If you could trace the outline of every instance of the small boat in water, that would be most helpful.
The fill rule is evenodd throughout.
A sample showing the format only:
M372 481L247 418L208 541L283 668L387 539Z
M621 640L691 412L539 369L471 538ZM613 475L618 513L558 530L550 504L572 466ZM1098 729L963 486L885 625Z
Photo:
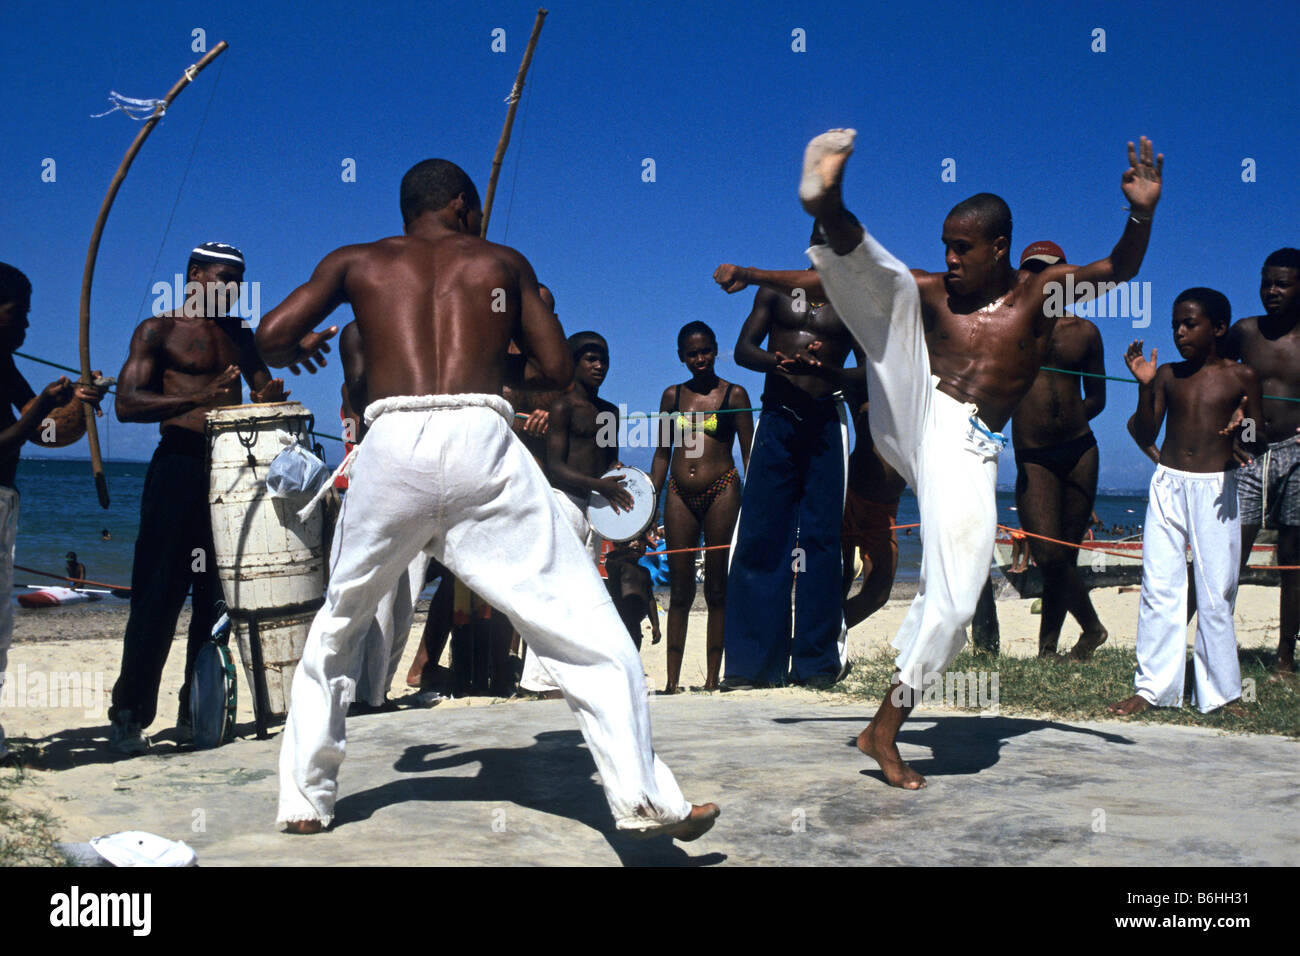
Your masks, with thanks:
M1086 541L1077 553L1077 566L1084 585L1088 589L1115 586L1131 586L1140 584L1142 575L1142 535L1136 535L1119 539ZM995 560L1000 570L1022 598L1037 598L1043 595L1043 579L1039 568L1031 562L1025 571L1012 571L1014 548L1011 536L1000 534L995 541ZM1276 548L1274 532L1260 532L1239 583L1266 586L1279 584L1279 573L1273 569L1276 565ZM1191 562L1190 549L1186 559Z

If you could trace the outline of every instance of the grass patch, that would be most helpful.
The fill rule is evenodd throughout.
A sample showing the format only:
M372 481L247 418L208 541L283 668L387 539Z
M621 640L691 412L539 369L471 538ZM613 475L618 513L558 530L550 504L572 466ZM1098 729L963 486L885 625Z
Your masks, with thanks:
M19 788L30 781L22 765L11 758L15 766L0 768L0 867L27 866L62 866L68 863L56 846L58 838L58 820L48 812L33 810L15 802L11 797Z
M1037 658L992 657L968 651L959 654L949 672L997 672L999 712L1059 718L1108 719L1107 705L1132 695L1136 658L1134 650L1102 648L1087 663L1055 663ZM1126 720L1154 724L1176 724L1211 728L1226 731L1300 737L1300 679L1272 683L1268 679L1277 654L1261 650L1239 651L1244 689L1243 717L1222 710L1202 715L1186 701L1182 708L1153 708ZM884 653L877 656L854 659L851 674L830 690L860 699L880 700L888 687L894 671L894 654ZM1189 699L1192 683L1189 660L1186 686ZM976 713L978 707L956 708Z

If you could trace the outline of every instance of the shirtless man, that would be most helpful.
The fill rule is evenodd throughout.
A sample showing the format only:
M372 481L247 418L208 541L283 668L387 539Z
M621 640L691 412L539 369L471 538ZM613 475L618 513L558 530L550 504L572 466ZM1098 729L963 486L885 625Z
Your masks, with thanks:
M1239 472L1239 489L1243 568L1262 525L1277 527L1277 564L1287 566L1300 565L1300 449L1295 436L1300 427L1300 402L1264 399L1264 435L1269 450ZM1260 296L1266 314L1241 319L1232 326L1224 344L1223 355L1240 361L1257 371L1264 395L1300 399L1300 249L1282 248L1267 256L1261 271ZM1276 674L1290 677L1295 669L1294 649L1300 622L1300 571L1280 572L1280 630ZM1267 514L1261 505L1268 501Z
M812 270L770 271L722 264L713 279L729 294L753 284L760 286L733 353L736 363L765 374L762 410L747 471L727 582L727 612L724 625L725 689L798 684L828 685L839 678L846 663L846 630L842 611L840 534L843 515L848 448L848 419L842 392L864 387L863 355L826 297L807 294L802 284L816 277ZM791 642L791 593L797 569L798 577ZM844 362L852 352L859 367L846 371Z
M894 741L922 686L946 669L961 648L991 561L997 518L995 494L998 455L1006 441L999 433L1037 376L1040 355L1057 318L1043 313L1048 297L1072 273L1075 282L1126 281L1136 275L1147 246L1154 209L1160 194L1162 160L1143 137L1138 151L1129 143L1129 164L1120 187L1131 205L1123 234L1109 256L1084 267L1057 263L1020 283L1010 264L1011 216L1004 201L981 193L955 206L943 223L946 273L911 271L880 245L842 205L841 177L856 134L851 130L834 130L817 137L807 147L799 192L805 209L818 220L828 242L809 251L825 290L867 354L871 431L879 449L917 493L924 542L920 588L896 639L898 675L873 719L857 740L860 749L879 763L888 783L908 789L925 787L924 778L902 761Z
M406 172L400 189L404 234L338 249L321 261L311 279L265 317L257 331L256 342L268 362L279 367L300 360L299 338L345 302L351 305L363 339L370 429L355 459L348 496L342 505L326 602L315 618L294 682L281 755L280 821L293 833L319 833L332 819L344 746L348 663L377 608L416 554L426 549L466 585L508 616L563 688L596 763L618 828L693 840L710 828L719 811L713 804L694 807L683 798L671 773L654 755L642 668L614 607L539 469L510 428L513 411L500 395L509 370L518 376L520 363L508 362L508 343L514 339L552 387L563 388L572 376L572 362L558 323L538 295L535 273L516 250L478 238L482 215L477 190L462 169L444 160L425 160ZM504 289L506 311L495 311Z
M16 267L0 261L0 688L5 682L8 649L12 638L14 605L12 599L13 558L19 503L15 480L21 451L24 444L41 436L47 420L57 414L61 419L74 409L80 413L82 400L96 405L107 390L103 386L72 384L66 376L49 383L38 396L15 365L12 353L23 344L29 324L32 288L29 278ZM0 725L0 761L9 754L4 730ZM70 553L69 572L71 577L75 556ZM81 571L84 578L84 565L76 564Z
M282 379L273 379L255 349L252 331L237 317L225 313L236 304L235 290L244 277L244 258L236 247L209 241L193 249L187 269L187 301L181 309L148 318L135 329L117 385L116 413L120 422L160 423L161 440L150 463L141 500L141 514L133 561L130 613L125 632L120 674L112 692L110 750L125 755L143 754L150 744L143 731L154 721L162 672L186 595L193 588L184 682L179 692L178 739L190 739L189 686L195 653L210 636L216 603L220 598L209 513L205 429L205 413L216 407L241 404L240 376L249 384L251 402L283 401L287 396ZM331 332L320 337L307 359L325 361L319 354Z
M1086 374L1078 376L1040 370L1015 412L1012 423L1017 474L1016 501L1023 529L1031 534L1079 544L1085 536L1095 500L1099 463L1098 445L1088 423L1105 408L1104 361L1100 331L1092 321L1067 314L1058 317L1039 364ZM1083 630L1068 657L1083 662L1108 638L1077 571L1077 549L1031 537L1027 545L1041 571L1044 584L1039 639L1039 656L1060 660L1057 647L1067 611L1073 615ZM1052 242L1035 242L1025 249L1020 258L1020 281L1025 281L1049 267L1066 261L1063 251Z

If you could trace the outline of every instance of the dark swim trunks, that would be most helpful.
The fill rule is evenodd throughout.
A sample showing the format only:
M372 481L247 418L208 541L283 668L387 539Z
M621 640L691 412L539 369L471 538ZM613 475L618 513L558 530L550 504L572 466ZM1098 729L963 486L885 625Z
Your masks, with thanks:
M1090 430L1079 437L1051 446L1036 448L1016 449L1014 453L1018 471L1023 472L1022 466L1026 464L1034 464L1048 469L1062 481L1066 480L1083 455L1097 444L1094 434Z
M1293 438L1269 445L1267 454L1256 457L1250 465L1241 467L1238 472L1238 495L1240 520L1243 525L1264 525L1269 528L1300 525L1300 446ZM1264 472L1267 466L1266 482Z

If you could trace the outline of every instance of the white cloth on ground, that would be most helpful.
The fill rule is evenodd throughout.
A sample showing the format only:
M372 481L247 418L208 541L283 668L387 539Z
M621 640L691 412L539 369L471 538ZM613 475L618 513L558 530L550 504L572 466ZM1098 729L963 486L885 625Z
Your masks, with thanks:
M557 503L562 513L597 567L600 560L603 539L592 528L583 509L578 506L574 496L557 488L553 488ZM561 688L546 671L537 654L526 650L519 687L532 693L547 693Z
M423 588L429 564L429 557L421 551L411 563L395 588L380 601L373 620L360 649L360 659L357 665L357 699L377 707L383 705L396 675L412 625L415 605Z
M13 566L19 503L19 494L15 489L0 485L0 689L6 680L8 653L12 638L14 616L12 595L13 583ZM0 726L0 759L7 755L8 751L3 726Z
M425 550L489 604L504 612L561 686L594 759L617 827L633 830L682 821L691 809L668 768L654 754L642 666L610 599L561 512L540 469L510 428L510 405L495 395L445 395L384 400L367 407L365 419L373 424L355 460L349 491L338 520L333 565L325 602L314 621L295 677L280 758L279 821L332 820L345 744L345 698L351 691L348 668L383 596L390 592L415 555Z
M882 456L901 474L917 495L921 523L922 557L918 590L894 641L899 681L915 691L923 690L927 677L944 672L963 645L993 558L997 516L996 505L997 456L1003 445L982 433L976 405L961 403L936 388L939 379L931 374L917 285L907 267L864 230L863 242L845 256L837 256L829 246L815 246L807 251L838 314L865 351L871 435Z
M1181 707L1184 693L1187 641L1187 587L1186 552L1190 543L1197 596L1193 702L1203 714L1240 697L1242 689L1233 615L1238 584L1241 549L1236 470L1200 474L1158 466L1151 482L1143 535L1143 569L1136 643L1138 664L1134 691L1155 706Z

